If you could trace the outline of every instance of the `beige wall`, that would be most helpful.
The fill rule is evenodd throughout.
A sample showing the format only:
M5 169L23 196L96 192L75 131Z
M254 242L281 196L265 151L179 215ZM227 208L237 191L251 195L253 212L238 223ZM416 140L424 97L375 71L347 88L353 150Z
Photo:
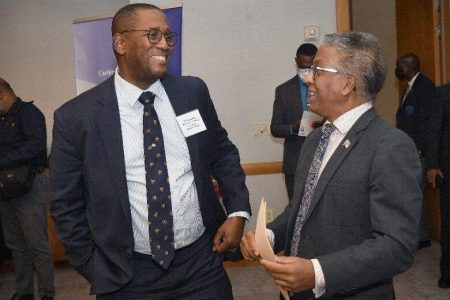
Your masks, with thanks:
M351 2L352 18L352 30L368 32L372 33L378 37L383 48L386 62L387 71L387 75L385 84L377 99L376 108L380 115L392 125L395 121L395 115L398 105L399 96L398 91L398 80L394 77L395 62L397 57L396 36L396 28L395 1L389 0L355 0Z

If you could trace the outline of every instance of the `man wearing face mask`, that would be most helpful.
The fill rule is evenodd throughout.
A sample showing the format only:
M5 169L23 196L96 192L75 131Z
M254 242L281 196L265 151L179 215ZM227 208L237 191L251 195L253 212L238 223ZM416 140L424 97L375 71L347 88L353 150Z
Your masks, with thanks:
M307 87L303 81L312 64L318 47L310 43L304 43L298 48L295 59L296 64L298 68L298 73L294 77L277 87L275 91L275 98L273 106L273 113L271 123L271 134L275 137L284 138L283 165L283 172L285 176L285 182L290 202L293 194L293 184L295 171L299 157L301 147L305 139L305 136L298 136L301 121L303 112L308 110L307 101Z
M396 77L400 80L407 81L396 116L396 127L408 134L413 140L417 148L418 153L421 160L423 175L425 172L425 150L428 146L427 144L434 141L429 141L430 131L430 123L432 119L436 100L435 95L435 84L420 71L420 62L418 58L415 54L410 53L402 55L397 59L395 73ZM424 211L423 210L419 233L420 232L418 249L430 246L430 239L426 229L425 222ZM425 183L425 176L423 176L422 190Z

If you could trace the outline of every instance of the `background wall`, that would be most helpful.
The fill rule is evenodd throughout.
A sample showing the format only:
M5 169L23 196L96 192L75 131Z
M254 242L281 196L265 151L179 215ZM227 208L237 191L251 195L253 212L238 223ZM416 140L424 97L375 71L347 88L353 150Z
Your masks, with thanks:
M376 109L383 118L394 125L395 123L395 116L399 103L399 84L394 74L397 53L396 12L395 5L395 1L389 0L359 0L351 2L352 30L359 31L370 32L377 36L382 46L385 57L387 72L386 81L382 90L378 96L376 104Z
M320 35L336 31L335 1L287 0L272 1L268 0L210 0L160 1L148 1L161 6L183 2L183 74L202 77L208 85L219 115L232 140L239 148L243 162L278 161L282 159L282 141L266 136L253 136L253 122L270 122L275 87L295 75L296 71L294 60L296 49L303 41L303 26L308 25L320 26ZM81 18L108 14L113 15L118 9L131 1L121 0L17 0L0 2L0 76L9 81L17 94L25 100L33 100L46 116L50 145L54 110L62 104L76 95L73 44L73 20ZM251 176L247 178L253 210L256 214L261 196L265 197L276 216L288 202L282 174ZM254 227L254 219L249 226Z
M183 74L198 76L206 81L220 118L224 126L228 131L231 139L239 148L243 162L282 161L282 140L266 136L253 136L253 122L270 122L271 118L275 87L296 75L295 54L298 46L304 42L303 35L304 25L320 26L320 35L336 31L336 22L335 1L287 0L274 1L270 0L183 0L183 29L182 66ZM261 197L265 197L269 206L277 216L288 202L282 174L247 176L247 184L250 194L253 213L257 214ZM173 4L173 0L144 1L161 6ZM256 218L253 218L248 226L253 229Z

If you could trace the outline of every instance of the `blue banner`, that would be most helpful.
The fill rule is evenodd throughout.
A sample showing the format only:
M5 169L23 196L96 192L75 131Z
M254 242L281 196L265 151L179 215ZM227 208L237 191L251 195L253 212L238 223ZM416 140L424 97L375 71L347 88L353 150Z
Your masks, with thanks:
M114 72L117 66L112 47L112 38L111 31L112 17L109 17L92 20L75 22L74 27L74 46L77 95L95 86L110 77ZM178 34L178 38L168 66L168 72L174 75L182 75L181 64L182 26L182 7L173 7L175 8L162 9L168 18L171 29Z

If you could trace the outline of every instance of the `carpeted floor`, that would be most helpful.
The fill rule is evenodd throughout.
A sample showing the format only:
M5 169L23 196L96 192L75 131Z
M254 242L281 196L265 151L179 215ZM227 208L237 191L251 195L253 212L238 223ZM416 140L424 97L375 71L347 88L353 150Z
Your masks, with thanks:
M439 270L438 265L440 254L440 248L438 243L433 242L432 246L418 251L415 264L411 269L395 278L395 285L397 300L450 300L450 289L441 289L437 287L437 281L439 277ZM232 282L234 297L237 300L274 300L278 299L278 291L276 286L266 272L259 266L235 266L226 268ZM95 297L89 296L89 286L86 281L73 270L70 266L65 265L55 267L55 282L57 295L54 299L61 300L76 300L95 299ZM14 276L10 267L0 268L0 300L7 300L14 292Z

